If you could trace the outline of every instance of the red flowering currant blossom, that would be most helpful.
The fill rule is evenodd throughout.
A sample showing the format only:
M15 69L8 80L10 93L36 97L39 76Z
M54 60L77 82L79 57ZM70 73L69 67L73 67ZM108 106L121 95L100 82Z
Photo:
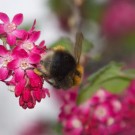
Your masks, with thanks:
M40 45L36 45L35 43L38 39L40 36L40 31L36 31L35 28L36 20L35 20L32 27L27 33L28 34L24 36L26 37L22 40L19 40L17 43L17 47L16 45L15 50L23 49L28 53L33 53L31 52L39 54L44 53L46 49L45 45L45 41L44 40L40 42L42 43L38 44Z
M46 49L45 42L43 39L39 44L40 45L36 45L34 42L36 42L38 39L40 35L40 31L36 31L35 29L36 21L35 19L34 22L31 28L28 32L28 36L27 38L28 42L30 40L32 43L33 41L34 46L31 50L32 51L39 54L45 53Z
M4 46L0 45L0 80L4 80L7 79L10 74L11 70L10 71L7 67L8 63L12 60L11 52L7 50Z
M17 51L13 51L13 54L11 54L15 57L14 58L11 62L8 63L8 67L10 70L14 70L14 73L15 79L17 82L21 80L22 79L24 79L24 75L26 70L32 68L34 68L34 66L32 65L37 64L40 62L40 55L33 53L28 54L25 50L21 49Z
M59 119L62 124L64 128L63 131L64 135L80 135L83 131L83 126L82 122L80 118L80 116L85 116L80 114L82 113L79 110L79 109L76 104L77 92L75 91L69 90L71 91L66 92L68 93L63 92L66 93L62 95L65 95L62 97L64 97L63 99L64 103L62 107L61 108L61 112L59 116Z
M17 50L22 49L23 49L28 53L36 53L40 55L41 54L45 52L46 48L44 45L45 44L44 40L42 41L41 42L39 45L36 45L35 43L38 39L40 35L40 31L36 31L32 33L30 34L32 35L30 35L19 43L19 45L18 43L15 49Z
M124 1L119 1L121 2L116 2L112 3L105 12L105 14L103 18L103 22L102 26L103 32L107 37L121 36L133 31L134 29L135 31L135 5L132 4L128 2Z
M11 22L10 21L8 16L7 15L7 14L0 12L0 19L3 23L0 24L0 34L1 34L5 36L6 36L7 42L9 45L15 45L16 41L16 38L22 39L26 33L26 32L25 30L21 30L17 29L17 26L21 24L23 20L23 14L16 14Z
M49 94L48 89L43 88L43 79L35 74L34 73L33 71L33 75L29 75L29 77L27 79L29 83L25 84L25 88L24 85L22 85L20 94L19 98L19 102L20 106L22 106L25 110L28 106L28 108L34 108L34 107L36 103L36 102L40 102L42 98L45 98L47 94L49 97ZM16 87L15 90L17 91L15 92L20 91L20 87L19 89L17 86L21 87L19 85L19 83ZM29 74L28 72L27 76ZM32 81L31 79L32 77ZM17 94L16 96L18 96Z
M7 85L12 86L16 97L19 97L19 105L23 107L24 109L28 108L30 109L35 107L36 103L36 102L40 102L41 100L42 99L46 97L46 96L50 97L50 95L48 89L44 88L43 87L43 80L44 82L43 78L34 73L33 70L29 69L31 70L26 70L25 75L24 73L24 78L17 82L16 80L15 82L15 78L13 75L13 79L12 77L11 81L7 82Z
M123 101L125 105L125 109L124 107L126 113L122 115L124 115L125 118L126 116L127 122L129 122L132 126L133 128L135 125L135 80L134 80L132 81L131 82L127 90L126 91L124 96L123 97ZM135 134L135 129L134 132ZM131 118L133 119L130 119Z
M32 51L35 46L35 43L37 39L38 39L40 35L40 31L36 31L38 32L34 32L29 36L25 38L25 39L20 42L22 43L19 43L17 47L18 47L19 50L20 48L23 49L28 52L28 53Z
M8 64L8 68L13 71L13 78L9 84L10 85L14 87L15 96L18 97L19 97L19 103L24 109L29 108L34 108L34 107L36 104L36 102L40 102L42 98L45 98L47 94L49 97L49 93L47 89L43 88L43 78L34 73L33 68L34 70L35 65L39 63L40 61L40 55L36 53L28 53L24 50L22 49L18 50L14 49L12 55L15 58L10 62Z
M59 116L60 122L61 122L64 129L63 130L64 135L81 135L79 134L86 135L111 135L109 134L118 135L128 135L129 132L131 134L129 135L134 135L135 131L134 129L135 123L135 110L133 106L129 109L131 105L131 101L132 101L132 106L135 101L135 97L133 103L133 99L131 100L130 101L130 105L127 99L126 99L121 96L117 96L108 92L103 89L99 89L92 98L85 102L85 103L78 106L73 104L71 100L71 92L65 94L65 99L68 97L69 100L65 100L63 106L62 106L60 115ZM75 90L74 93L74 99L73 97L75 103L77 94ZM69 101L67 102L65 102L65 101Z
M33 69L34 69L39 65L41 57L45 51L46 50L45 41L41 41L39 45L34 44L38 39L40 35L40 31L36 31L35 29L36 19L34 22L32 26L29 31L21 30L17 30L17 26L21 24L23 20L23 14L19 14L15 15L12 21L10 23L9 17L4 13L0 12L0 20L4 23L0 23L0 37L3 38L7 39L3 41L7 42L3 45L0 45L0 72L1 72L0 76L0 80L10 87L10 90L14 91L16 97L19 97L19 103L24 109L29 108L34 108L36 102L40 102L42 98L46 98L46 95L50 96L48 89L44 88L43 86L44 78L34 73Z

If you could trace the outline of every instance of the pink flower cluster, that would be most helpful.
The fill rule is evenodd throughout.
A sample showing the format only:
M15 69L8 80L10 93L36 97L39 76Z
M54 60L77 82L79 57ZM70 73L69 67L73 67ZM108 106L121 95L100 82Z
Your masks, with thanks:
M16 97L19 97L19 103L24 109L29 108L34 108L36 101L40 102L43 97L44 99L46 95L50 95L47 89L43 87L43 78L34 73L33 69L37 67L37 66L40 62L41 57L45 52L46 48L44 44L46 43L43 41L38 45L35 43L38 39L40 35L40 31L36 31L35 28L36 21L34 21L33 25L30 30L26 31L27 30L21 30L17 28L22 22L23 20L23 14L16 14L11 22L9 18L5 13L0 12L0 21L1 19L0 28L0 37L3 42L0 46L0 81L3 81L11 88L9 89L14 91Z
M131 32L135 31L135 6L132 2L125 0L117 0L115 1L114 1L109 5L107 11L106 9L105 14L103 18L102 29L104 34L108 37L113 37L122 36Z
M63 100L64 102L63 106L61 108L61 112L59 116L60 123L62 124L63 128L63 134L66 135L135 135L135 128L134 130L135 124L135 81L133 81L127 91L125 95L115 95L110 93L103 89L99 89L92 98L91 98L86 102L80 105L77 105L76 102L77 95L77 91L70 91L65 95ZM134 94L133 96L133 92L134 90Z

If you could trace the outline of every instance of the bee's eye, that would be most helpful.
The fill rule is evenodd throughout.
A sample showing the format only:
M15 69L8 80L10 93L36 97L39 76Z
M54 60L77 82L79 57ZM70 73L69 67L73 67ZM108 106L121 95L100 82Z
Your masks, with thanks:
M75 74L80 77L81 77L81 75L79 71L77 70L76 69Z
M42 61L41 59L40 64L43 64L43 60Z

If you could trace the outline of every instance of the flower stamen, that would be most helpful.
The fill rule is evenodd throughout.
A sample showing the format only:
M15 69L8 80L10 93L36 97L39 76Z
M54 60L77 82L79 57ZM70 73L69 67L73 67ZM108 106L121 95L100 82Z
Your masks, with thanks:
M8 33L10 33L14 31L17 27L14 23L9 23L5 25L5 31Z
M27 42L23 44L24 49L29 50L33 49L34 47L33 43L31 42Z
M23 70L27 69L29 67L29 63L25 60L22 60L20 66Z
M7 67L7 64L12 60L8 57L4 59L2 63L2 67Z

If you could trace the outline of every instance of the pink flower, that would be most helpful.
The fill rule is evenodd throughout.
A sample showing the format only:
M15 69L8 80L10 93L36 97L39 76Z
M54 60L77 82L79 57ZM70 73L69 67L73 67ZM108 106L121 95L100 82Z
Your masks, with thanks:
M132 80L130 83L130 84L126 92L128 93L126 94L133 96L134 98L135 94L135 80Z
M34 51L37 46L36 47L35 43L38 39L40 35L40 31L36 31L32 33L26 37L25 38L25 39L19 42L17 48L16 46L16 50L20 49L24 49L25 51L29 53L34 52L33 49Z
M7 14L0 12L0 20L4 23L0 24L0 34L6 34L7 42L9 45L15 45L16 41L16 38L22 39L26 33L25 34L25 30L19 30L18 31L17 26L21 24L23 20L23 14L16 14L11 22L10 21L8 16L7 15Z
M12 60L12 55L11 57L10 51L7 50L4 46L0 45L0 80L4 80L7 79L10 74L10 70L7 68L8 63Z
M33 69L34 69L39 65L41 57L43 53L45 54L46 47L45 45L45 41L41 41L39 45L35 45L37 44L35 43L38 39L40 35L40 31L36 31L35 29L36 19L34 22L30 30L26 32L25 30L19 30L18 31L17 26L21 24L23 20L23 15L21 14L16 14L11 22L10 21L8 16L4 13L0 12L0 19L3 23L0 23L0 36L4 42L4 46L0 45L0 72L1 72L0 76L0 80L4 82L7 86L8 85L10 90L14 91L15 96L20 98L19 99L19 103L24 109L29 108L33 108L36 104L36 102L40 102L41 100L47 96L50 96L48 89L44 88L43 86L44 78L34 73ZM11 47L10 45L15 45Z
M34 108L34 107L36 104L36 102L40 102L41 100L42 99L46 97L47 96L45 95L50 96L48 90L49 89L43 88L43 78L40 77L33 72L33 70L27 70L25 76L24 74L24 79L23 79L20 81L16 83L15 84L15 96L18 97L19 97L19 101L20 107L21 105L24 109L29 108Z
M64 133L64 135L79 135L83 133L83 129L84 125L83 124L83 120L81 120L85 117L83 116L87 117L86 116L83 112L80 111L79 107L77 107L76 103L77 91L73 90L75 91L69 90L69 91L65 93L64 91L63 99L64 103L64 104L61 108L61 112L59 116L60 121L64 127L63 131Z
M38 64L40 61L40 55L32 53L28 55L28 53L24 50L22 49L18 51L14 51L14 53L12 54L14 57L14 59L10 62L8 64L8 68L12 70L14 70L15 79L17 82L21 80L22 79L24 79L25 70L32 68L34 68L34 64Z
M83 130L83 126L81 120L77 117L73 116L75 117L70 118L66 123L65 121L64 127L65 125L64 134L65 135L80 135L81 134Z
M35 28L36 20L35 20L32 27L27 33L27 34L24 39L17 42L17 45L15 49L17 50L22 49L24 49L27 53L31 53L31 52L39 54L44 53L46 49L45 42L44 40L42 41L41 42L39 45L35 45L37 44L35 43L38 39L40 35L40 31L35 31Z
M135 5L132 4L128 2L124 1L119 1L121 2L114 2L105 12L105 14L103 20L103 32L106 36L111 37L124 35L135 30Z
M78 106L76 103L73 106L73 100L70 101L71 93L73 94L74 92L74 102L76 102L76 98L75 98L77 95L76 91L70 91L65 94L64 104L63 105L61 109L61 112L59 116L60 121L63 127L63 131L64 135L78 135L82 134L87 135L110 135L108 134L118 135L119 133L123 133L120 135L128 135L125 133L131 133L131 135L134 135L135 131L133 127L135 126L134 122L131 121L135 121L135 115L133 107L132 107L130 111L130 106L118 96L115 95L108 92L103 89L99 89L93 96L87 101L85 103ZM135 102L135 97L134 100Z

